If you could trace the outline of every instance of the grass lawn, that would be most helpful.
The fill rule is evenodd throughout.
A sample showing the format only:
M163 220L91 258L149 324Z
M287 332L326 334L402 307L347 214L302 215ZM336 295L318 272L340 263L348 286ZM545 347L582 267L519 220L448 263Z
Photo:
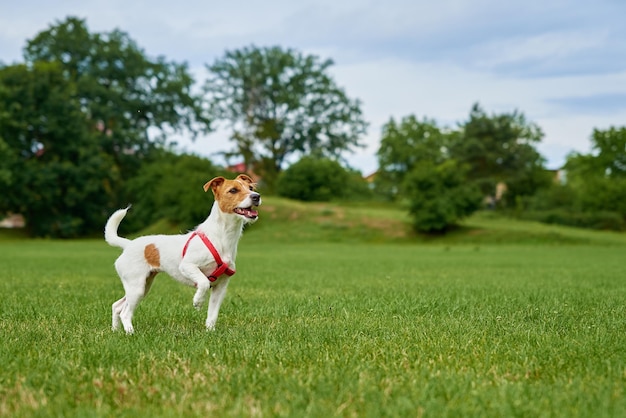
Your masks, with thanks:
M192 308L193 289L183 287L165 276L158 276L150 294L140 306L134 320L136 335L110 332L110 305L123 294L112 264L119 251L100 240L68 241L27 240L14 236L0 236L0 416L110 416L114 417L225 416L438 416L527 416L608 417L626 416L626 236L503 221L483 215L468 220L463 231L446 238L427 240L391 233L352 230L368 223L359 217L365 209L311 206L299 210L296 219L268 215L244 235L233 279L214 332L204 331L205 309L199 313ZM400 215L374 213L382 230L402 222ZM266 214L288 212L281 201L275 201Z

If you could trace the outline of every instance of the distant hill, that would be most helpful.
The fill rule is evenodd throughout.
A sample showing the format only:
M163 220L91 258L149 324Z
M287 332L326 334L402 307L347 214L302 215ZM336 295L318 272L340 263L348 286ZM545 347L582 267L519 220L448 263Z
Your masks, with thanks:
M306 241L331 242L408 243L426 243L446 245L513 244L575 244L626 245L626 233L598 231L544 224L536 222L511 219L489 211L479 212L462 222L458 228L444 235L431 235L417 234L412 230L408 212L399 205L366 202L348 203L307 203L276 197L264 197L258 222L247 228L244 238L246 242L262 242L268 240L275 240L294 243ZM158 233L173 234L184 232L178 225L162 220L133 236ZM10 230L0 230L0 240L23 239L23 234Z

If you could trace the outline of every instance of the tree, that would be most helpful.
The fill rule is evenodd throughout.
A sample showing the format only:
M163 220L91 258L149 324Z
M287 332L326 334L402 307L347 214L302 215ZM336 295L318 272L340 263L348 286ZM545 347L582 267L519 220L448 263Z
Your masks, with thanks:
M469 120L461 126L461 134L450 144L450 156L469 166L468 179L476 182L485 196L495 196L496 186L499 182L505 183L509 189L508 196L509 201L514 201L516 195L532 195L540 187L546 184L549 180L543 167L544 160L535 148L535 144L539 143L543 136L541 129L535 124L527 122L523 114L517 112L488 116L479 105L475 104L472 108Z
M13 178L11 170L12 166L12 160L15 158L9 145L0 137L0 189L4 190L8 190L13 181ZM0 200L0 207L1 209L2 204ZM0 215L3 211L0 209Z
M166 134L173 130L196 132L209 127L208 120L203 116L199 97L190 93L193 82L185 65L167 62L162 57L151 61L126 33L116 30L109 33L90 33L83 20L71 17L40 33L26 44L24 64L0 67L0 152L4 158L0 166L0 181L5 187L0 195L0 213L14 212L23 214L32 234L66 237L84 235L101 228L110 210L126 203L122 190L123 182L134 175L145 158L162 146ZM152 140L148 132L159 132L162 137ZM8 166L10 176L5 175Z
M202 187L209 179L225 174L206 159L198 156L186 154L178 155L162 149L157 155L141 165L136 176L129 180L126 184L127 195L132 196L133 214L121 225L129 230L137 230L148 226L160 220L165 219L178 225L184 230L192 228L204 220L210 211L213 197L211 193L205 193Z
M360 174L342 167L338 161L327 158L320 158L309 156L305 156L282 172L278 178L277 187L279 195L293 199L305 201L325 201L345 199L366 199L372 195Z
M435 121L424 118L421 122L413 114L405 117L398 123L392 118L382 129L381 144L377 153L379 166L375 182L377 192L389 199L395 199L402 192L401 188L407 175L420 163L427 161L439 164L447 157L447 147L453 133L444 130L438 127Z
M0 149L4 166L10 173L10 177L4 176L5 187L0 195L0 213L14 212L23 214L27 222L27 227L33 235L71 237L82 235L102 226L111 196L111 184L116 180L117 172L110 169L113 161L103 153L76 96L76 86L64 77L62 68L56 63L37 63L30 67L23 65L16 65L0 69L0 137L5 138Z
M415 230L421 232L444 232L452 227L462 218L469 215L479 208L482 197L476 185L467 181L469 167L450 157L448 150L451 143L457 139L459 132L439 128L435 121L425 118L421 121L412 115L403 118L399 124L392 118L383 128L383 135L378 153L379 169L376 179L376 190L391 198L401 198L407 201Z
M190 93L194 81L185 65L166 61L162 56L154 60L149 58L126 33L116 29L108 33L90 33L84 20L69 16L63 22L58 22L28 41L25 50L25 62L30 66L37 62L57 63L62 69L63 78L75 85L74 94L81 104L81 110L89 119L90 127L98 137L103 151L114 158L115 168L122 174L121 178L130 177L138 167L137 160L145 156L157 145L163 143L168 132L186 130L193 134L209 128L209 122L203 114L201 107L201 97ZM149 131L160 133L155 142L150 139ZM113 185L116 189L122 185Z
M565 165L566 181L541 190L538 194L528 201L528 211L520 215L525 217L549 223L555 223L573 226L600 229L624 230L626 223L626 128L616 128L612 127L607 130L594 129L591 139L592 145L592 152L588 154L574 153L570 154Z
M362 117L359 100L350 100L328 73L329 67L334 63L330 60L321 61L317 56L306 56L291 49L284 50L279 47L260 48L254 46L228 52L207 68L210 74L204 86L210 117L227 122L235 148L231 155L239 155L260 174L267 188L273 191L277 177L289 157L295 154L306 154L335 157L360 145L359 136L366 131L366 123Z
M603 175L611 179L626 178L626 127L617 128L611 127L607 130L602 130L594 129L592 136L592 148L597 154L594 162L599 171L598 175Z
M575 190L577 198L577 206L584 212L601 211L612 211L619 214L626 221L626 128L616 128L612 127L605 131L594 129L591 139L593 152L589 154L572 153L568 158L565 167L567 171L568 185Z
M451 158L439 164L425 160L419 163L407 176L405 180L405 188L409 204L409 212L413 219L413 225L416 231L420 232L435 233L445 232L457 224L460 220L476 211L480 206L483 198L477 186L467 182L467 167L461 165Z

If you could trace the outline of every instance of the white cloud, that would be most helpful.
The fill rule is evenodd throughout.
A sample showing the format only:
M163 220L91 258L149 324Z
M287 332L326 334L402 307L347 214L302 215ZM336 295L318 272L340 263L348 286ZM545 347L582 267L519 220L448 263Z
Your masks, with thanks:
M601 47L606 43L609 37L609 31L605 28L589 30L572 30L543 33L532 36L497 39L478 46L470 52L476 56L476 67L488 70L505 64L509 66L530 61L534 62L543 61L549 63L561 61L575 55L583 53Z
M362 99L364 115L371 125L365 141L369 146L350 158L354 165L366 172L374 170L381 126L391 117L400 118L407 115L426 116L446 125L466 121L472 103L479 102L487 112L507 112L517 109L542 127L546 135L540 149L553 165L558 165L570 150L588 151L591 129L626 124L625 108L616 104L626 91L626 29L623 23L626 3L612 0L556 0L549 2L542 0L443 0L436 2L422 0L356 1L306 0L295 2L286 0L223 2L195 0L168 1L74 0L51 2L40 0L24 0L5 4L0 17L0 61L8 63L21 59L21 50L27 41L56 21L71 15L86 18L91 31L125 30L151 56L163 55L170 60L189 62L194 74L202 74L203 64L212 62L226 50L251 45L279 45L333 59L336 63L331 72L350 97ZM224 132L191 143L184 138L180 141L189 149L206 155L229 147Z

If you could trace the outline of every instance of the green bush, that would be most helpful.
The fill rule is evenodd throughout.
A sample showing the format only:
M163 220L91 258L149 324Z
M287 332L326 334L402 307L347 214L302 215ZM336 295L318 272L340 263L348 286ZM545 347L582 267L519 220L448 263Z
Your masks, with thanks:
M129 230L136 230L144 228L157 221L165 219L179 225L184 229L190 229L204 220L209 214L213 201L213 197L211 192L204 193L203 186L206 182L219 175L224 175L223 171L214 166L209 160L193 155L184 154L180 155L165 152L152 161L143 165L139 170L138 174L127 182L126 193L134 208L121 226Z
M612 179L589 176L564 185L555 185L542 189L534 196L525 201L524 210L518 211L515 215L521 218L546 223L594 229L622 231L626 229L626 181L619 179Z
M465 171L455 160L448 160L438 165L431 162L424 162L415 167L407 176L405 182L405 188L409 202L409 211L412 217L415 230L419 232L436 233L444 232L454 226L460 220L476 211L481 206L482 196L477 186L466 181Z
M529 220L533 220L545 223L593 229L622 231L626 229L626 224L620 214L612 211L580 212L571 211L564 209L552 209L546 210L527 211L522 213L521 218Z
M325 201L347 199L366 199L371 197L372 193L359 173L345 168L338 162L332 159L312 157L308 156L301 159L282 172L278 179L277 189L280 196L303 201Z

